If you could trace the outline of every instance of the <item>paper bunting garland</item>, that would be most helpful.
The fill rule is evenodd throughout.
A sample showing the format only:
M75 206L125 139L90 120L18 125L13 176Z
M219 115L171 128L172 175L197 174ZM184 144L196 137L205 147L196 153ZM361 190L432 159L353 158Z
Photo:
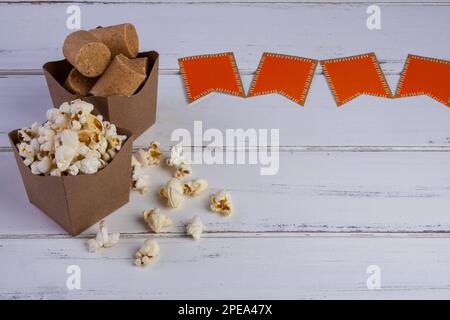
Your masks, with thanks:
M404 97L420 95L427 95L436 100L450 107L450 61L436 59L414 55L408 55L397 90L396 97Z
M319 61L338 107L360 95L370 95L388 98L394 98L374 52L360 55ZM247 96L255 96L276 93L280 94L303 106L305 102L318 61L313 59L304 58L296 56L264 52ZM178 59L188 99L190 103L203 96L214 91L245 97L244 91L233 53L225 53L211 54L187 57ZM399 83L395 97L405 97L421 95L426 95L450 107L450 61L409 54L407 58Z
M235 61L233 52L225 52L227 53L211 54L187 57L179 59L180 70L183 77L188 98L190 103L203 96L215 91L244 97L245 94L237 67Z
M248 96L253 96L277 93L286 97L303 106L311 83L312 78L318 62L317 60L309 59L295 56L272 53L264 52L262 57L251 86L249 92Z
M391 92L374 53L366 54L336 59L326 60L320 61L331 90L338 106L340 106L360 95L364 94L388 98L392 98Z

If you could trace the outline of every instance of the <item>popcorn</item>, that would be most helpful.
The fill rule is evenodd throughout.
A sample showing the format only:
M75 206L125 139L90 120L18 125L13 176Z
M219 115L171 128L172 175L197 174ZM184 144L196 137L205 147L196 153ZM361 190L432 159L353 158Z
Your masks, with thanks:
M148 192L149 186L149 179L148 175L143 174L141 168L142 167L133 167L132 173L133 189L134 190L138 191L142 194L144 194Z
M33 162L37 164L37 167L41 174L49 174L52 168L52 160L47 155L40 160L35 162Z
M50 176L60 176L62 175L60 170L57 168L55 168L50 171Z
M134 155L135 159L140 165L141 167L145 167L149 165L149 162L147 157L147 153L143 149L139 149Z
M172 208L176 208L179 207L183 198L183 194L184 192L182 184L178 179L174 178L171 178L163 188L161 188L159 193L162 198L166 200L168 206Z
M108 149L107 152L110 157L113 158L115 157L117 153L116 151L112 149Z
M113 246L117 244L119 240L120 236L120 233L113 233L109 234L108 231L105 220L102 220L99 224L99 230L96 236L96 238L88 240L87 244L88 244L89 253L90 252L95 253L100 248L108 248Z
M118 135L117 133L117 129L115 125L107 121L103 121L105 130L105 137L113 137Z
M135 265L140 266L145 266L152 262L156 259L160 252L160 247L156 240L152 240L148 239L149 240L145 240L143 246L137 251L136 256Z
M81 130L82 126L80 122L77 120L71 120L70 124L70 128L73 130L77 131Z
M101 120L100 120L95 116L89 113L85 115L84 114L83 122L82 120L78 121L81 123L79 124L84 124L87 129L95 132L103 134L104 132L104 126ZM84 120L85 118L85 122Z
M166 161L168 166L173 167L174 167L175 171L174 173L174 177L179 178L183 177L192 173L191 163L183 153L183 148L181 143L180 142L179 144L172 146L170 150L170 158Z
M42 125L40 123L36 122L34 122L31 126L30 130L33 137L36 137L38 134L41 127L42 129Z
M189 165L190 161L184 156L183 152L183 148L181 143L178 144L173 146L172 146L170 150L170 157L167 161L167 165L171 167L173 166L178 167L182 165L182 164L186 164Z
M57 148L55 153L55 157L57 168L61 170L62 172L67 170L71 164L73 159L76 155L76 150L68 146L66 146L62 145Z
M58 132L60 131L68 128L70 124L70 115L68 111L68 110L63 109L54 108L47 110L46 116L47 116L48 123L50 128Z
M65 146L69 147L75 150L78 150L80 143L78 139L78 135L76 131L69 130L65 130L60 133L59 138L61 142L62 145Z
M228 216L233 212L233 205L231 199L231 195L225 190L220 190L219 192L215 194L211 197L210 206L212 211L215 212L219 213L223 215Z
M35 151L33 147L31 145L24 142L20 142L22 143L17 144L17 147L19 154L24 160L25 165L29 166L30 165L33 163L35 155Z
M138 165L142 167L145 167L151 165L158 165L163 157L162 153L159 149L159 143L157 142L151 142L148 150L140 149L136 152L134 153L133 158L133 162L132 166L136 166Z
M186 164L181 164L180 166L176 167L175 174L173 175L177 178L181 178L187 175L193 174L192 173L192 169L190 165Z
M145 211L144 212L144 218L150 228L153 232L158 233L160 232L162 228L169 226L172 224L172 220L170 218L163 214L161 214L159 209L150 209Z
M93 174L97 172L102 165L100 161L97 157L93 156L89 156L91 157L86 157L85 159L81 160L80 164L79 171L85 174Z
M140 168L141 166L141 164L137 159L134 154L132 156L131 165L133 169L136 168Z
M40 144L39 149L41 151L50 152L54 152L55 148L55 138L56 132L50 129L44 127L40 127L43 128L39 130L38 135L37 142Z
M40 153L40 145L37 138L36 137L32 139L29 144L33 150L36 155L39 151Z
M42 125L36 122L29 128L23 128L18 131L18 138L20 142L16 145L20 155L23 159L25 165L30 166L32 173L39 175L47 175L56 176L86 174L94 174L104 167L113 159L127 137L117 134L117 128L112 124L103 120L103 116L96 116L91 113L94 109L93 105L81 100L76 100L69 103L65 102L58 108L49 109L46 113L47 121Z
M122 145L122 141L126 139L126 136L117 135L115 136L107 136L106 139L110 149L113 150L120 151Z
M84 144L81 144L79 148L78 149L78 155L80 155L84 157L86 157L91 150L89 147Z
M138 191L142 194L143 194L147 193L149 189L148 176L146 175L140 175L134 183L133 189Z
M194 216L193 218L189 220L187 226L186 225L186 230L187 234L193 237L195 241L196 240L199 240L203 231L204 227L203 224L198 216Z
M79 174L80 169L81 165L80 161L77 161L76 163L70 166L69 167L67 171L68 174L74 176Z
M87 117L93 110L94 109L92 104L86 102L79 99L78 100L72 101L70 105L68 103L64 103L60 108L65 109L68 107L71 110L67 112L69 112L72 114L71 119L80 122L80 124L86 124L87 122Z
M160 146L159 142L155 141L152 141L147 152L147 158L150 165L159 165L163 157L163 155L159 147L161 147Z
M41 173L38 167L38 163L36 162L32 162L30 166L32 174L36 175L40 175Z
M198 196L208 189L208 182L204 179L196 179L198 180L190 181L183 183L184 194L194 197Z
M18 133L19 141L26 142L30 142L34 136L33 132L32 132L31 128L23 128L18 131Z

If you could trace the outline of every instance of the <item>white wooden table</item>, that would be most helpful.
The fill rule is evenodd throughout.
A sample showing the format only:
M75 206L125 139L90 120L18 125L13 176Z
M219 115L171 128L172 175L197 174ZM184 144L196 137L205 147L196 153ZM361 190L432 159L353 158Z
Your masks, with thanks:
M450 298L450 110L427 96L393 100L363 96L337 109L319 66L304 108L277 94L246 99L213 93L188 107L177 63L177 57L234 50L244 84L248 88L263 50L323 59L375 51L391 87L394 92L407 53L450 59L450 1L378 1L382 11L382 29L370 31L366 26L366 9L371 1L281 2L173 1L84 1L80 5L82 12L82 26L86 28L129 21L137 25L143 50L155 49L161 53L157 124L136 141L135 147L144 146L152 139L160 140L165 151L171 144L170 135L175 128L192 129L194 120L202 120L205 128L280 128L280 173L273 176L259 176L259 167L253 165L217 166L195 166L195 176L209 179L212 192L226 186L232 194L237 210L232 217L222 218L208 211L208 195L184 202L182 209L167 213L176 221L174 226L158 236L150 235L140 216L143 209L160 205L155 193L171 174L166 170L151 168L151 189L148 195L131 194L131 202L107 218L110 230L123 232L123 239L117 247L94 254L87 253L85 241L97 231L93 227L74 239L28 202L7 139L7 132L41 119L51 103L40 67L44 62L61 58L61 44L69 30L65 27L67 2L0 0L0 7L0 203L0 299L109 298ZM134 253L146 238L157 238L161 246L161 255L156 263L146 268L133 266ZM184 236L184 221L197 213L208 229L201 241L196 242ZM68 290L66 268L76 264L82 269L81 290ZM369 265L379 266L381 273L381 290L369 290L366 285Z

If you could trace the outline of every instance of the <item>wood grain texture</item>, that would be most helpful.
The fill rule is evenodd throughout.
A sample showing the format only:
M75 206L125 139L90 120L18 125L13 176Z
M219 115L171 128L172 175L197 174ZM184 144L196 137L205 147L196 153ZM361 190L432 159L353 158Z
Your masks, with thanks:
M148 229L142 218L142 211L148 208L158 207L173 219L175 225L163 231L169 234L184 232L185 222L194 215L199 215L208 225L208 231L221 233L240 232L401 232L417 233L422 232L450 232L450 173L447 169L450 158L450 153L445 152L409 153L391 153L293 152L281 152L280 157L280 172L273 176L261 176L257 165L194 165L194 177L208 179L211 189L199 198L186 198L180 209L167 209L158 196L158 190L170 178L171 169L152 167L148 169L151 185L149 193L145 196L133 191L129 203L107 218L111 228L130 234L146 233ZM2 222L0 226L0 235L7 237L18 234L57 235L66 233L28 202L11 153L0 153L0 164L5 183L0 184ZM231 192L236 211L232 217L225 218L209 211L209 195L225 187ZM96 228L88 229L84 234L95 234Z
M184 128L193 132L194 121L203 120L203 129L214 128L222 130L239 128L280 129L280 145L287 147L320 146L402 146L449 147L450 135L448 128L450 113L447 107L425 96L397 99L386 99L369 96L361 96L341 107L337 108L325 79L322 75L316 75L313 79L304 109L281 95L270 95L248 98L242 98L216 93L211 94L190 105L187 104L181 76L168 75L159 77L157 123L135 142L135 146L146 146L152 140L159 140L165 149L174 144L171 140L171 134L175 129ZM45 121L45 110L52 106L44 78L40 76L9 76L0 79L0 103L2 112L9 117L0 117L0 147L10 146L5 133L17 128L30 125L35 121ZM388 80L393 90L397 84L399 76L389 76ZM243 76L244 87L247 91L253 76Z
M179 210L165 209L155 193L171 174L168 168L150 168L151 190L146 196L132 192L131 202L107 218L110 230L123 232L123 239L117 247L93 255L86 251L85 241L96 233L94 226L75 239L71 237L28 202L6 136L7 131L41 120L51 103L40 67L44 62L61 58L61 43L69 31L65 28L67 1L0 0L0 173L0 299L84 299L177 298L181 299L242 298L348 298L363 299L418 298L433 299L449 298L450 173L448 167L450 156L449 112L446 107L426 97L391 100L372 97L360 97L340 108L336 107L321 70L317 69L304 109L277 94L246 99L213 93L191 105L187 105L177 62L178 57L211 52L234 51L247 90L263 50L323 59L375 51L394 92L407 54L414 53L449 60L450 45L448 38L450 1L378 1L382 9L382 31L369 31L366 27L366 8L373 1L218 1L88 0L79 2L85 28L122 22L124 16L132 17L140 33L142 49L156 49L161 53L157 123L135 142L135 148L145 146L153 139L159 140L165 152L173 143L169 136L175 128L193 130L194 120L202 120L205 128L280 128L280 174L261 177L258 165L194 165L194 176L208 179L212 189L198 199L186 199ZM145 269L133 267L133 255L144 239L157 237L163 251L157 262ZM208 206L210 192L226 187L231 191L237 210L233 216L224 218L210 212ZM174 225L158 236L149 234L141 215L143 209L158 206L174 220ZM185 237L184 224L195 213L207 224L204 237L199 243ZM66 290L66 267L75 264L82 269L82 291ZM367 290L367 266L379 265L382 273L382 290ZM240 151L226 144L216 150Z
M446 31L450 26L450 6L447 2L437 6L432 4L410 5L395 4L382 6L382 30L372 32L366 28L367 4L349 3L339 5L298 3L204 3L196 4L134 3L113 4L80 4L82 12L82 28L89 28L123 22L124 16L132 17L140 36L142 49L149 50L157 49L161 55L161 68L178 69L177 58L197 54L234 51L239 68L255 70L263 50L321 59L326 59L375 51L381 61L398 61L393 67L392 72L400 73L406 54L411 53L439 58L449 58L450 47ZM45 62L62 58L61 48L64 37L70 32L66 27L66 13L67 3L28 5L20 4L0 4L0 37L2 44L0 51L0 69L40 69ZM10 36L11 26L14 26L14 37ZM102 17L99 21L99 11Z
M312 4L333 5L356 4L373 4L373 1L369 0L243 0L239 1L233 0L163 0L165 1L157 0L81 0L76 3L123 3L127 4L136 3L161 4L161 3L168 4L188 4L193 5L209 3L216 4L236 3L243 4L262 4L266 3L271 4ZM450 3L448 0L435 0L431 1L419 0L381 0L376 2L388 5L392 4L413 5L438 5ZM35 3L39 4L56 3L74 3L67 0L0 0L0 3Z
M93 254L87 252L84 239L70 239L0 240L0 252L2 259L0 270L1 274L0 299L7 299L202 299L220 298L229 299L309 299L313 298L368 299L404 298L425 299L448 299L449 268L450 260L448 253L449 238L432 239L350 238L220 238L205 238L198 242L185 238L168 238L158 239L162 250L159 259L152 265L142 269L133 265L133 255L143 242L143 238L122 240L116 247ZM81 290L67 290L66 285L66 268L70 265L78 265L81 269ZM369 265L378 265L381 270L381 290L368 290L366 284L366 270Z

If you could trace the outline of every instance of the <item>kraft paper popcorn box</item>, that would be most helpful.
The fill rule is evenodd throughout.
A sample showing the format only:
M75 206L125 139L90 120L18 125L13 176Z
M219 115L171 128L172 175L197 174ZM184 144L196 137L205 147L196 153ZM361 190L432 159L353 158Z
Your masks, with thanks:
M127 139L111 162L96 173L71 176L50 176L34 175L29 167L25 165L16 146L19 141L17 130L10 132L9 137L13 152L30 202L41 210L70 234L74 236L96 223L112 212L129 202L131 178L132 134L129 130L118 128L117 130L120 135L126 135Z
M65 102L81 98L85 101L92 103L99 114L103 115L105 119L113 123L118 127L126 129L132 132L134 139L138 137L145 131L155 123L156 118L159 54L155 51L149 51L138 54L138 58L142 58L147 57L146 79L134 94L129 97L116 95L107 97L90 95L83 97L71 93L63 86L66 79L73 67L67 60L54 61L46 63L43 68L48 87L54 106L58 106Z

